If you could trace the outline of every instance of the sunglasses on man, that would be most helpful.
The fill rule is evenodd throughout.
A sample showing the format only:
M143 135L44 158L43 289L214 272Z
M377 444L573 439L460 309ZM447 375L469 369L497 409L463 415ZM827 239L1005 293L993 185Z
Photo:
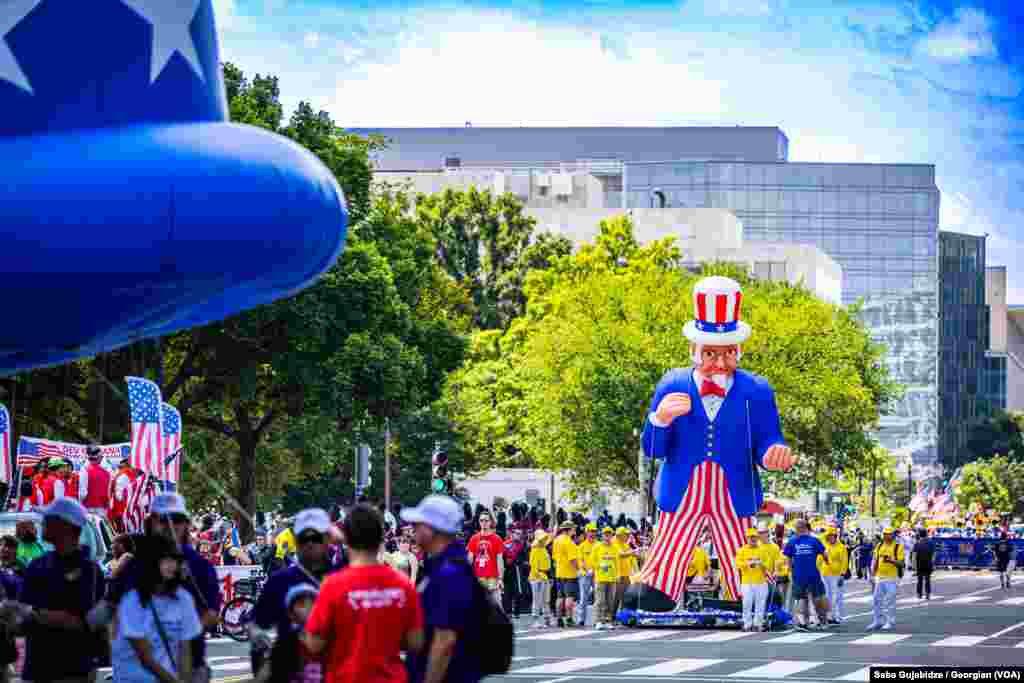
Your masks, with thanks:
M320 544L324 543L324 535L317 533L302 534L297 540L299 545L316 544Z

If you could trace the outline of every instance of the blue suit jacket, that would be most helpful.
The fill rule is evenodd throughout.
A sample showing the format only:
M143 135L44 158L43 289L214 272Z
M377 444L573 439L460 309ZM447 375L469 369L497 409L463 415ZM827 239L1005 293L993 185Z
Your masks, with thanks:
M656 499L660 509L669 512L676 511L689 484L694 469L705 460L715 461L724 469L734 508L740 517L753 516L763 503L763 490L756 466L763 466L763 458L770 445L785 444L772 388L764 378L739 370L714 422L708 420L691 369L675 369L667 372L656 388L643 432L642 445L646 457L665 460L659 473ZM667 393L687 393L691 396L692 410L686 415L677 417L669 427L663 428L653 426L649 418Z

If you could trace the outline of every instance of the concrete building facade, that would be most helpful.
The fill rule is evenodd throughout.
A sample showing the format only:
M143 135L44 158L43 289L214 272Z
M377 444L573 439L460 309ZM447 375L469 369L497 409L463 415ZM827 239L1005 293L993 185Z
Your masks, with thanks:
M789 163L788 140L778 128L652 128L468 129L384 129L355 131L380 133L391 140L391 147L378 157L379 176L414 177L413 182L452 183L463 173L490 173L492 189L504 188L522 198L532 208L619 209L721 209L733 213L742 225L744 244L807 245L831 257L842 270L842 303L862 302L861 315L877 340L888 347L887 363L895 379L907 389L892 414L883 418L878 435L883 446L909 454L918 465L937 462L939 383L938 217L940 200L932 165Z
M1005 266L985 268L985 299L990 311L990 341L983 381L983 391L990 415L1001 410L1024 411L1024 306L1007 304L1007 272Z

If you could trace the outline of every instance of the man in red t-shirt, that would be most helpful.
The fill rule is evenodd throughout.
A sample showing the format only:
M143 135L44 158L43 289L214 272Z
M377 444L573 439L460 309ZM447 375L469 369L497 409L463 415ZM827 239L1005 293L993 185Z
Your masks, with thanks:
M399 654L403 650L418 652L424 648L424 617L417 590L404 575L377 560L384 537L384 525L380 514L370 506L361 504L351 509L343 521L342 528L348 547L349 565L343 570L326 578L306 625L303 641L311 653L324 655L323 671L326 683L407 683L407 673Z
M468 555L475 575L489 592L493 595L500 606L502 602L504 567L504 543L501 537L493 531L493 521L489 513L485 512L480 515L479 520L481 531L473 535L467 546Z

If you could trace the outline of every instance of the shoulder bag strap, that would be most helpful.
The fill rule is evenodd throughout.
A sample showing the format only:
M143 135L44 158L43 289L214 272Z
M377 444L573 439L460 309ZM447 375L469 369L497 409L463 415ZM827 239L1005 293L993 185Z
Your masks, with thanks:
M154 599L155 596L150 596L149 605L154 618L155 624L160 638L170 659L175 672L176 672L178 668L176 658L170 646L167 636L157 612L155 608Z

